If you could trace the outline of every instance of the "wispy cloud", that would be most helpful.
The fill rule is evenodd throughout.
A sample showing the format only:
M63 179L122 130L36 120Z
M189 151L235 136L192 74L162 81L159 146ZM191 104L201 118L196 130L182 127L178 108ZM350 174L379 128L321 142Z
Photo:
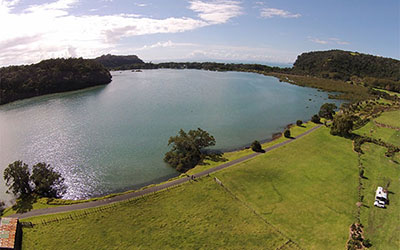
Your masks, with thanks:
M127 48L122 50L126 53L127 52L139 55L142 58L148 61L152 60L159 61L173 60L184 61L224 60L229 61L251 61L268 62L293 63L296 58L298 53L266 47L233 46L214 44L204 45L206 44L189 43L175 42L169 40L167 41L162 41L152 44L143 46L139 48ZM116 49L115 53L118 54L122 52Z
M143 47L136 49L138 51L143 50L147 50L157 48L164 48L173 47L190 46L197 46L197 44L191 43L179 43L173 42L170 40L169 40L165 42L158 42L154 44L148 45L144 45Z
M261 17L266 18L280 17L283 18L296 18L301 17L301 14L294 14L288 11L280 9L272 8L262 8L260 13Z
M314 43L325 45L331 44L342 45L349 45L350 43L342 40L338 38L334 38L322 39L312 37L308 37L309 41L313 42Z
M142 3L135 3L136 6L140 7L144 7L148 6L148 4Z
M224 0L204 1L197 0L193 0L188 2L190 3L189 9L190 9L200 14L197 15L202 19L210 23L215 24L226 23L229 19L233 18L242 14L242 9L239 1Z

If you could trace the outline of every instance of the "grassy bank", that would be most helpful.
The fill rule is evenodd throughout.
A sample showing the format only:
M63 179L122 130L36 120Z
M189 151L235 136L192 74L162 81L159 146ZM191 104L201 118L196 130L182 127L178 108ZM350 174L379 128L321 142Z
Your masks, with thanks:
M231 161L235 160L247 155L254 153L255 152L250 149L237 150L239 151L227 152L222 155L227 160L223 162L218 162L207 160L201 165L196 166L195 168L188 171L187 174L192 175L201 172L205 170L225 163ZM291 136L295 137L319 125L314 123L310 121L309 122L303 123L302 126L297 126L295 125L290 128ZM273 140L262 144L262 148L267 148L285 141L292 140L282 136Z
M91 214L79 219L72 219L24 229L23 249L125 249L129 248L152 249L205 249L225 247L231 249L241 249L245 247L249 249L261 249L266 246L276 248L284 244L287 240L257 216L227 193L210 178L203 178L196 182L188 183L172 189L129 202L121 203L117 206L109 210ZM35 223L51 218L51 215L30 220ZM66 216L59 213L58 217Z

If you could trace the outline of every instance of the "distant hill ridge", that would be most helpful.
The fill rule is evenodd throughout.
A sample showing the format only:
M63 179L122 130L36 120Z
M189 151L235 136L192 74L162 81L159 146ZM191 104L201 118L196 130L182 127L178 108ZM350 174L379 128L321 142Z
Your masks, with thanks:
M128 55L122 56L107 54L108 55L103 55L94 59L96 61L104 65L105 67L110 68L116 68L137 64L144 64L144 63L138 56L134 55Z

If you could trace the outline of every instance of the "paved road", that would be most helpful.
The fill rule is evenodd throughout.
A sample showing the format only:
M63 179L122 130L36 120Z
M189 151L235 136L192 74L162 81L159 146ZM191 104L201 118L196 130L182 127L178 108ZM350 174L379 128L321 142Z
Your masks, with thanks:
M64 206L54 207L42 209L33 210L22 214L15 214L8 217L26 218L36 216L58 213L94 207L101 206L121 201L130 199L162 190L177 185L190 181L190 177L186 177L175 180L156 186L134 192L129 193L113 197L106 199L83 203ZM220 170L245 161L253 158L262 153L253 153L243 157L212 168L206 170L201 172L194 175L196 177L201 177ZM272 150L287 144L294 140L288 140L277 144L265 149L265 152L268 152ZM320 127L322 126L319 125L295 137L297 139L306 135L310 133Z

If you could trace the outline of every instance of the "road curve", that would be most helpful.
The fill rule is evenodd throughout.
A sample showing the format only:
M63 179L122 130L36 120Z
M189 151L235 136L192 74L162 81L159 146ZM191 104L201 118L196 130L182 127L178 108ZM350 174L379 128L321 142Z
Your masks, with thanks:
M105 205L138 197L148 194L163 190L173 186L179 185L186 182L190 181L190 177L184 177L179 179L178 179L145 189L134 192L129 193L120 195L105 199L94 201L70 205L56 207L52 207L43 209L32 210L28 212L20 214L18 213L7 217L16 217L20 219L36 216L66 212L82 209L91 208ZM253 153L243 157L220 165L203 171L194 175L194 177L201 177L209 174L229 167L253 158L263 153ZM294 140L288 140L264 149L265 153L280 147L289 143ZM295 137L294 139L300 138L312 132L323 125L319 125Z

